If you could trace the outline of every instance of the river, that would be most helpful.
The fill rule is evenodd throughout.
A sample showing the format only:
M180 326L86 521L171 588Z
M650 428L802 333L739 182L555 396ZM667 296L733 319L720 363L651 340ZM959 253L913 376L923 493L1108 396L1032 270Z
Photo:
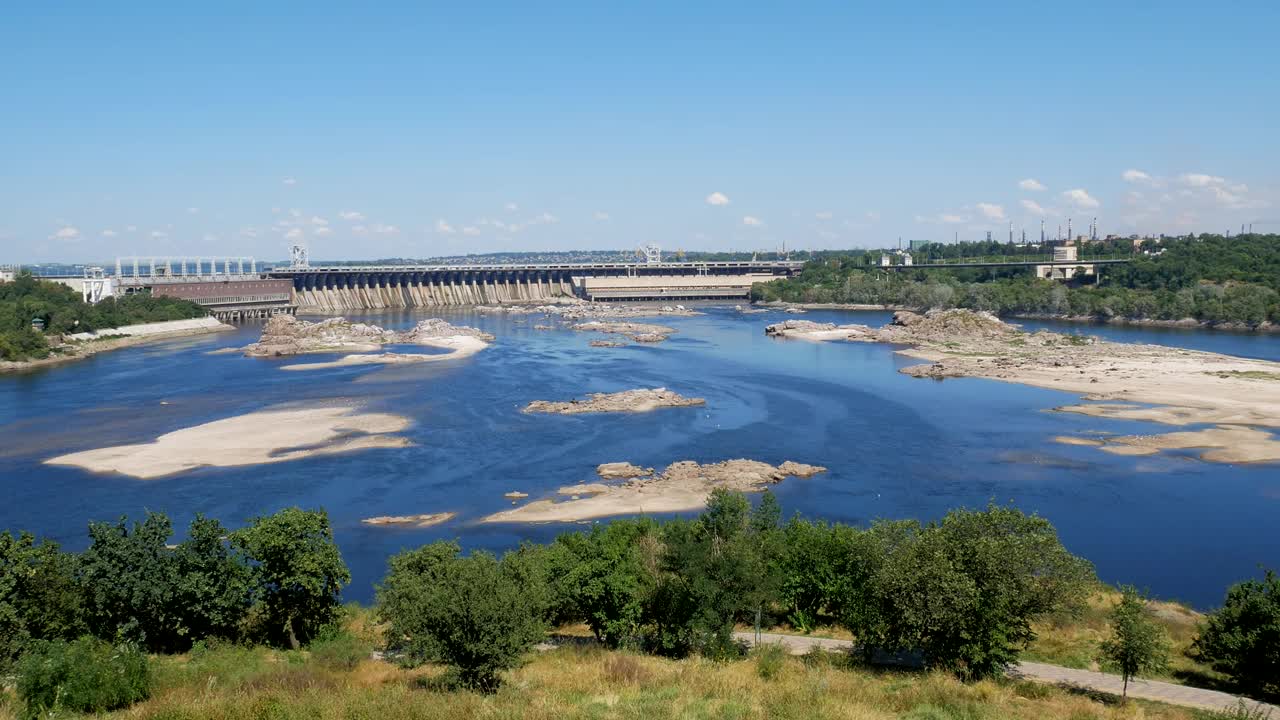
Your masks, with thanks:
M496 334L492 347L468 359L431 364L283 372L278 362L208 352L255 341L259 326L100 354L78 363L0 379L0 528L29 530L77 549L86 545L86 522L140 516L146 509L168 513L180 533L196 512L236 525L289 505L327 508L354 579L347 598L368 602L391 554L433 539L458 538L464 546L500 549L581 526L480 525L478 518L511 505L502 493L515 490L546 497L563 485L593 480L596 464L622 460L657 468L684 458L705 462L742 457L777 463L787 459L828 466L831 471L808 479L787 479L774 489L786 513L860 524L879 518L938 518L950 508L1009 502L1052 520L1069 549L1093 561L1104 581L1130 584L1204 608L1218 605L1228 584L1280 565L1280 470L1275 466L1227 466L1200 461L1192 451L1128 458L1053 442L1054 436L1098 430L1129 434L1169 431L1165 426L1050 412L1078 399L1064 393L980 379L918 380L896 372L911 361L880 345L772 340L762 330L783 313L741 315L726 307L708 307L702 316L662 318L680 331L664 344L592 349L584 333L533 330L536 316L484 315L465 310L380 313L360 318L399 329L434 314ZM412 418L412 447L374 450L253 467L209 468L148 481L41 464L65 452L150 440L172 430L285 403L351 399ZM708 399L706 408L660 410L646 415L528 416L518 410L531 399L569 399L590 392L659 386ZM1280 337L1119 327L1087 327L1027 321L1024 325L1280 360ZM452 523L421 530L363 526L364 517L458 511ZM803 317L817 321L884 323L889 312L812 312Z

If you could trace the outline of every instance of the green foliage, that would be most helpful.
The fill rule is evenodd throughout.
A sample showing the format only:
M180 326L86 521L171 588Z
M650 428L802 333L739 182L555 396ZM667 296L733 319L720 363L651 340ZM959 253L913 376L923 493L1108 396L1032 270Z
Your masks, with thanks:
M38 280L27 272L22 272L12 282L0 283L0 360L21 360L46 357L49 353L49 347L43 334L30 328L34 318L44 320L46 334L60 334L89 331L135 324L202 317L208 313L203 307L190 301L147 294L139 294L107 299L97 304L86 304L77 292L62 284Z
M95 522L89 525L90 545L80 558L80 582L85 594L86 616L91 632L102 639L121 639L142 644L154 651L169 651L178 649L182 632L181 612L176 601L177 568L172 551L167 548L172 525L163 514L148 513L145 520L129 527L125 519L112 523Z
M237 639L253 598L252 574L246 560L226 543L227 532L220 522L197 514L188 529L188 536L174 551L176 585L175 598L183 617L182 635L186 638L210 638Z
M346 629L339 622L322 628L308 648L312 658L322 667L333 670L344 671L351 671L361 662L369 658L372 651L371 645Z
M16 537L0 531L0 674L13 663L32 641L38 639L72 639L86 632L81 596L76 578L78 563L76 556L62 552L57 544L49 541L37 543L31 534L23 533Z
M1251 692L1280 693L1280 577L1269 569L1262 580L1249 580L1232 586L1228 591L1223 607L1208 616L1204 629L1192 648L1202 660L1209 662L1215 669L1228 675L1243 688Z
M1130 264L1106 267L1101 285L1071 285L1029 277L1024 269L1011 276L1006 272L936 269L888 272L876 270L871 255L859 253L829 256L809 263L798 277L755 285L754 299L796 302L824 302L898 305L923 309L961 307L998 313L1168 320L1191 318L1208 323L1232 323L1255 326L1265 321L1280 322L1280 235L1249 235L1233 238L1203 235L1196 238L1166 239L1161 256L1139 256ZM962 251L975 252L983 248L968 247Z
M853 587L844 615L844 624L858 637L866 652L876 649L919 651L927 667L946 669L966 678L992 677L1016 660L1018 651L1033 639L1032 620L1081 606L1093 574L1091 565L1065 551L1049 521L1009 507L990 506L984 511L954 510L939 523L923 526L910 521L878 524L871 530L883 558L869 589Z
M773 643L763 643L752 650L755 661L757 674L764 680L772 680L780 674L785 664L788 652L781 644Z
M1122 596L1110 615L1112 636L1101 643L1100 647L1104 661L1121 673L1124 683L1123 697L1127 697L1127 686L1132 678L1163 671L1168 664L1169 640L1163 629L1151 616L1144 597L1133 587L1126 586L1121 588Z
M441 542L395 556L383 585L378 590L378 615L387 624L387 645L405 665L414 666L430 660L452 665L462 686L486 692L497 690L501 672L515 667L526 653L543 637L546 629L539 604L526 602L527 598L544 596L544 590L533 585L534 577L510 555L500 560L482 550L461 558L457 544Z
M323 511L305 511L298 508L288 508L269 516L255 518L249 526L231 534L231 546L250 559L261 608L264 640L287 644L295 650L310 641L321 628L335 621L340 609L339 596L342 587L351 581L350 574L334 541L327 513Z
M856 591L869 587L869 577L877 566L879 557L873 538L865 531L842 525L831 525L794 518L783 529L783 550L780 560L779 575L781 579L779 598L787 619L793 627L808 633L820 623L836 621L864 605L863 601L854 602Z
M553 587L565 588L563 593L600 641L612 648L636 644L640 638L646 603L654 589L658 559L662 546L660 529L651 519L613 521L607 525L596 525L589 534L565 534L558 537L552 547L566 555L563 567Z
M40 642L20 660L17 673L17 690L24 707L23 717L32 718L59 716L64 712L83 713L101 713L129 706L148 697L150 686L150 673L146 656L135 646L126 644L116 646L89 636L68 643L64 641Z

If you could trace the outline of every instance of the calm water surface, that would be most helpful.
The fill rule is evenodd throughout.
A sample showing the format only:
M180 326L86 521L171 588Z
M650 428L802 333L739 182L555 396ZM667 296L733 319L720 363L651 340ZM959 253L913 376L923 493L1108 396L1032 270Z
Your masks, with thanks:
M535 318L448 312L444 317L487 329L498 337L491 348L469 359L417 366L345 368L298 373L280 371L281 362L207 353L256 340L259 328L114 352L43 372L0 379L0 528L28 529L78 549L86 544L86 522L165 511L181 530L198 511L235 525L286 506L325 507L355 579L347 596L368 601L391 553L439 538L458 538L466 547L504 548L580 526L479 525L478 518L511 505L502 495L511 489L548 497L561 485L593 480L596 464L624 460L656 468L684 458L707 462L742 457L776 463L789 459L828 466L831 471L806 480L788 479L774 489L787 512L853 523L898 517L937 518L951 507L1009 501L1052 519L1070 549L1093 560L1104 580L1133 584L1204 607L1218 604L1228 583L1256 574L1259 565L1280 566L1280 467L1206 464L1189 452L1128 459L1051 441L1058 434L1168 432L1169 427L1051 412L1050 408L1078 401L1069 394L978 379L919 381L896 372L909 361L878 345L774 341L762 329L782 314L740 315L727 308L709 308L704 316L662 319L681 331L666 343L612 349L588 348L589 335L567 331L534 331ZM66 452L148 440L175 429L287 403L350 400L413 418L412 448L375 450L257 467L207 469L149 481L42 465L43 460ZM706 408L665 410L637 416L525 416L518 411L526 402L656 385L707 398ZM1082 329L1114 339L1158 343L1280 360L1278 337L1107 327ZM362 526L364 516L458 511L453 523L422 531ZM810 312L806 319L879 324L890 314ZM367 315L374 322L401 329L436 311ZM1081 332L1081 327L1027 322L1026 326Z

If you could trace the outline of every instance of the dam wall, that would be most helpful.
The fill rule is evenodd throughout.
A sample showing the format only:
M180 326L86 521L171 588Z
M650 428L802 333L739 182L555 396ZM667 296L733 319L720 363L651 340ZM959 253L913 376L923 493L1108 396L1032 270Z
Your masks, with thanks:
M325 312L377 309L393 309L444 306L467 306L506 303L548 301L554 298L575 295L569 277L502 277L498 272L470 277L392 277L362 276L334 281L302 282L300 287L295 286L295 303L300 311Z

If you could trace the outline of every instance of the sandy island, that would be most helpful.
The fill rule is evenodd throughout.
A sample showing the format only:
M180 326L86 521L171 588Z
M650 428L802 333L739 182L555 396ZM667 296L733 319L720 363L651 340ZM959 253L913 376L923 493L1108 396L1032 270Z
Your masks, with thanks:
M397 448L411 445L409 439L391 434L405 430L411 424L407 418L390 414L360 412L351 407L324 407L316 408L267 410L216 421L167 433L148 443L117 446L68 454L46 460L44 464L74 466L101 473L115 472L143 479L158 478L203 467L230 467L275 463L373 448Z
M1153 453L1161 449L1212 448L1200 457L1215 462L1273 462L1280 459L1279 444L1270 433L1246 427L1278 428L1280 419L1280 363L1163 346L1111 342L1094 337L1043 332L1027 333L988 314L964 310L948 310L925 313L898 312L891 323L877 330L864 325L838 325L792 320L767 326L766 335L818 341L882 342L910 346L898 352L930 362L901 369L906 374L921 378L980 377L1075 393L1097 403L1057 409L1099 417L1153 421L1172 425L1213 424L1216 428L1146 437L1140 444L1109 437L1099 449L1119 454Z
M408 331L401 333L362 323L353 323L343 318L331 318L313 323L299 320L291 316L277 316L268 322L259 341L243 348L241 352L250 357L285 357L303 354L340 352L346 350L357 351L334 361L285 365L281 369L294 371L377 364L401 364L435 362L466 357L485 349L494 338L491 334L466 326L454 326L439 318L424 319ZM387 344L413 344L445 349L450 352L441 354L375 353Z
M757 492L790 476L808 477L827 470L823 467L787 461L776 467L763 462L737 459L702 465L692 461L675 462L660 473L644 477L634 477L621 484L592 483L561 487L559 494L591 496L567 501L540 500L485 517L483 523L519 522L569 522L622 515L691 511L705 507L707 496L716 488L747 492ZM618 471L629 473L637 467L623 463L608 463L596 469L601 478L619 477Z
M583 332L594 332L623 335L637 342L648 343L655 343L664 341L672 334L677 331L673 328L656 324L627 322L617 322L593 320L572 325L570 329Z
M664 388L637 389L608 394L604 393L594 393L589 395L587 399L562 402L537 400L530 403L522 410L526 413L570 414L627 412L634 413L648 412L665 407L678 407L703 406L707 402L702 398L689 398Z

